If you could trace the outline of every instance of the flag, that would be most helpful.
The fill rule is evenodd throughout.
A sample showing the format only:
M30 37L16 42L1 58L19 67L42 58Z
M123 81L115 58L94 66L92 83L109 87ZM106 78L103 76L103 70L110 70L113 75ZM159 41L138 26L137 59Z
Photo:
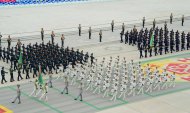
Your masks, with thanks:
M21 65L23 61L21 60L23 60L22 57L22 53L20 51L19 61L18 59L18 64Z
M38 83L41 85L43 85L44 81L43 83L43 78L41 72L38 78Z
M154 39L154 35L152 34L150 41L150 47L153 47Z

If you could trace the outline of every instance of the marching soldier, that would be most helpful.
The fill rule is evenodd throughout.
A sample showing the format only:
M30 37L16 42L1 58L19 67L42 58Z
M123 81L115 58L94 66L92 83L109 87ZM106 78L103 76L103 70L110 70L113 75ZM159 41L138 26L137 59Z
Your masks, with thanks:
M18 68L18 75L17 80L20 81L19 77L20 79L21 77L21 81L23 79L21 75L21 68Z
M79 36L81 36L81 25L80 23L78 28L79 32Z
M65 87L61 93L62 94L65 92L65 94L68 94L68 86L69 84L68 79L65 75ZM64 91L66 90L66 92Z
M83 101L82 95L83 91L83 83L81 81L79 88L79 95L73 100L77 100L80 96L80 101Z
M14 102L18 99L19 100L18 104L21 104L21 98L20 100L21 94L20 85L17 85L17 96L16 97L12 103L16 103Z
M9 70L10 74L10 82L13 82L14 81L13 72L14 71L11 66Z
M113 33L114 30L114 20L112 20L111 25L111 29Z
M102 42L102 30L100 30L99 35L99 41Z
M5 78L5 73L6 73L8 72L4 71L4 67L2 67L1 74L2 77L1 84L4 84L3 81L7 82Z

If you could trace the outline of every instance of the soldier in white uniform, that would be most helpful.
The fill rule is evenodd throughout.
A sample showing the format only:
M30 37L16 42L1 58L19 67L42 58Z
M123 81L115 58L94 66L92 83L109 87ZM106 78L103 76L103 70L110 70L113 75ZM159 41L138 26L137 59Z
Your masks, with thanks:
M115 83L111 91L112 93L112 97L113 98L109 99L115 101L117 97L118 89L118 85L119 84Z
M172 72L174 73L170 75L170 87L175 87L175 81L176 75L175 77L175 72Z
M162 77L162 81L163 85L162 85L161 89L167 89L168 88L167 84L168 78L167 79L168 74L167 74Z
M120 90L120 94L119 98L122 98L122 96L125 101L127 90L127 82L125 80L121 85Z
M108 97L109 90L110 84L108 80L106 80L103 86L103 89L104 93L103 97Z
M83 83L81 81L79 88L79 95L73 100L77 100L80 96L80 101L83 101L82 95L83 93Z
M154 82L155 86L154 89L155 91L157 87L158 91L161 89L161 76L159 75L155 75Z
M151 76L148 77L147 75L147 84L146 84L148 87L146 91L147 92L152 92L153 90L153 77ZM151 73L150 72L150 74L151 74Z
M96 89L95 89L93 93L96 93L98 90L98 94L100 94L101 90L101 77L99 75L95 84Z
M65 92L65 94L68 94L68 86L69 86L69 81L68 81L68 77L67 76L65 76L65 86L62 92L60 93L63 94ZM66 91L66 92L65 91Z
M90 73L89 79L87 81L87 89L86 90L90 89L92 92L93 88L93 80L94 82L93 77L93 73Z
M43 89L43 92L41 98L40 96L40 101L43 97L46 102L48 99L47 95L48 91L48 83L45 83L42 89Z
M38 79L35 79L34 84L34 89L30 95L31 97L34 93L34 97L38 96L37 95L38 87Z
M134 94L132 95L135 96L136 82L134 79L132 82L131 80L130 89L130 93L129 91L128 95Z
M139 81L138 85L139 87L138 88L139 90L137 94L141 94L139 93L144 94L144 86L145 82L144 78L140 78Z

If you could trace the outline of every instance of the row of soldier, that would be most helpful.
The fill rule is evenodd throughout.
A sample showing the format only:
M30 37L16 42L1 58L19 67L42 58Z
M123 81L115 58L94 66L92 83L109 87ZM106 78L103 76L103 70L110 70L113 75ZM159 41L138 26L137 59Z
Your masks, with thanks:
M65 93L68 94L68 82L72 85L77 85L75 84L81 83L85 86L82 87L87 89L86 90L92 91L94 93L99 93L97 94L103 93L103 97L107 97L112 96L111 100L115 101L117 97L118 98L122 98L125 99L127 95L131 95L134 96L137 94L143 94L146 92L150 92L163 89L167 89L169 87L175 87L175 73L170 74L166 72L166 69L162 72L159 71L157 67L155 69L150 67L148 63L147 66L143 67L140 63L138 64L134 64L132 60L129 64L127 64L126 59L120 60L119 56L114 60L111 56L110 59L107 64L104 57L102 63L93 63L93 66L89 63L85 63L84 65L78 64L73 68L70 64L62 76L61 74L57 79L61 77L63 77L65 81L65 87L63 92L66 91ZM97 60L94 61L97 62Z

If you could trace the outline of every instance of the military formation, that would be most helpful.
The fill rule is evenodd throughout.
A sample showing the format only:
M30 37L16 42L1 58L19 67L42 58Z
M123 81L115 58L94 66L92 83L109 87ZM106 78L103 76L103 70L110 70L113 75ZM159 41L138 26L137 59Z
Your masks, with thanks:
M140 58L145 57L145 58L159 55L176 52L177 52L190 49L190 32L187 33L187 34L183 31L180 33L177 29L176 33L174 30L169 31L167 27L167 25L165 22L164 28L160 28L156 27L154 30L153 28L147 29L141 29L139 32L135 27L130 31L131 32L127 31L124 33L126 34L120 33L122 43L124 39L124 43L127 44L134 46L136 45L140 53ZM151 43L151 38L153 38L152 41Z
M38 76L39 68L41 68L43 74L51 73L52 75L53 71L54 70L57 74L57 70L61 67L63 67L63 69L67 69L66 68L69 63L71 63L73 67L77 62L83 63L84 62L90 58L92 59L91 61L93 62L93 54L89 55L87 51L87 53L83 53L83 51L76 50L76 52L73 48L65 47L67 48L61 47L60 47L56 44L49 42L45 45L44 42L40 43L41 44L36 43L32 45L31 43L26 46L19 41L21 40L18 40L17 44L15 47L1 48L0 46L0 57L4 62L9 63L10 61L10 70L9 68L11 78L9 82L13 82L14 80L13 72L18 70L18 75L17 80L23 79L22 74L26 74L26 79L30 79L30 73L32 73L32 77L34 78ZM3 66L1 76L2 74L2 79L1 83L7 82L5 79L5 73L4 68ZM20 66L18 65L18 61L20 56L22 56L22 65Z
M127 63L126 59L125 58L121 59L118 55L115 59L111 57L107 61L104 57L102 61L98 63L97 59L95 59L95 61L91 66L91 63L87 62L84 65L78 64L73 68L72 65L68 65L68 67L64 73L59 78L63 78L65 81L65 86L62 93L68 94L69 85L68 84L76 86L80 85L79 89L79 95L81 102L82 100L82 94L83 90L87 90L92 92L93 93L98 94L102 94L102 97L111 98L109 99L114 101L118 98L125 99L128 97L142 94L146 93L150 93L154 91L158 91L166 89L175 87L175 73L168 73L165 68L164 71L159 70L158 67L152 67L148 64L144 66L142 66L140 62L135 64L132 59L130 63Z

